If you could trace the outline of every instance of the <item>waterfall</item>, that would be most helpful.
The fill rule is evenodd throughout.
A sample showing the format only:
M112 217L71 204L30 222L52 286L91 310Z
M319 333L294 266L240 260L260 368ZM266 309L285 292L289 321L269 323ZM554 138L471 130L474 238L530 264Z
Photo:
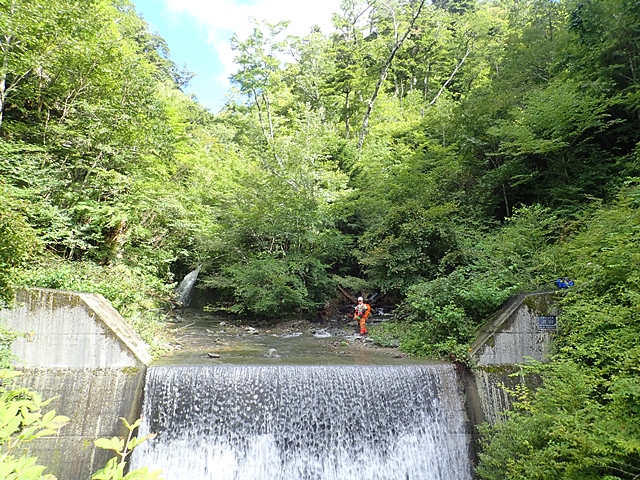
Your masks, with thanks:
M176 304L181 307L187 307L191 300L195 284L201 268L199 265L196 269L187 274L175 289L176 297Z
M162 468L165 480L468 480L472 478L466 415L458 381L452 365L365 366L221 366L153 367L148 370L141 433L158 433L156 438L140 446L133 454L132 467Z

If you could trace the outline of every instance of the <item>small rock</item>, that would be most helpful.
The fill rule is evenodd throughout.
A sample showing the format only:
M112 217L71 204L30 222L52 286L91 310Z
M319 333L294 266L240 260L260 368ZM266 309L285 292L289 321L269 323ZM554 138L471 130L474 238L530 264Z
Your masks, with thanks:
M228 324L224 321L222 321L219 323L219 327L220 326L222 327L227 325Z
M279 358L283 357L281 355L277 354L277 350L272 348L264 356L264 357L269 358Z
M213 358L220 358L220 354L218 353L210 352L206 355L208 355L208 357Z

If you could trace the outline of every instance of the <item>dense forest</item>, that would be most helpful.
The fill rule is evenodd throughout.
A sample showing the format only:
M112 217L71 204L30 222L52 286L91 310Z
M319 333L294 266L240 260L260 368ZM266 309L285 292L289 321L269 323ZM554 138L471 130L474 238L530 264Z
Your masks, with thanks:
M287 23L256 22L250 37L231 39L237 69L225 108L214 114L183 92L193 74L172 62L166 41L150 30L129 0L0 0L0 291L7 302L16 286L27 285L97 292L106 296L157 351L163 350L163 314L178 280L197 265L213 309L263 319L318 315L338 298L337 286L359 293L381 292L398 306L394 320L372 333L379 342L397 341L406 353L463 361L475 331L511 294L552 288L555 277L570 276L576 285L563 296L559 333L551 363L526 367L546 379L540 390L524 393L508 420L485 430L478 474L482 479L635 479L640 477L640 9L639 0L344 0L330 33L315 28L302 38L287 35Z

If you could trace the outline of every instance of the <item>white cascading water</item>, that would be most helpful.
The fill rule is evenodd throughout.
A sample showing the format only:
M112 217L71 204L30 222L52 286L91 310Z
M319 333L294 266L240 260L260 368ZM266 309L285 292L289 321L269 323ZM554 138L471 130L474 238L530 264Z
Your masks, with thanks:
M466 415L453 365L438 365L368 366L223 366L155 367L148 369L141 435L151 432L159 434L156 438L140 446L133 454L132 468L147 466L154 470L162 468L165 480L468 480L472 478Z
M188 307L191 301L195 284L197 280L201 267L199 265L196 269L187 274L175 289L176 298L176 302L177 306L182 307Z

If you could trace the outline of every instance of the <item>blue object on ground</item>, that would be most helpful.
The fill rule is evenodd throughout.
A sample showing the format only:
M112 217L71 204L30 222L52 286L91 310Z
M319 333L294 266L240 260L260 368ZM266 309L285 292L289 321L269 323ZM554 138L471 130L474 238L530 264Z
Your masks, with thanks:
M554 281L559 289L565 289L574 286L574 281L571 280L567 277L562 277L564 278L559 278Z

